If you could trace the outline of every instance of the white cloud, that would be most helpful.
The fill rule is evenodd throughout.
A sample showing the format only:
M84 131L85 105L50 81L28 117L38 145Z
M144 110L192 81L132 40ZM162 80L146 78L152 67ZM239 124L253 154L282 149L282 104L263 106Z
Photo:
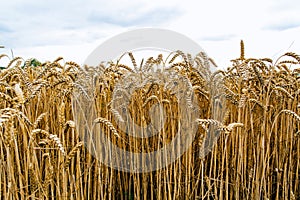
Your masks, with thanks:
M109 24L117 25L123 27L137 26L144 25L142 26L156 24L158 25L171 19L176 19L176 17L180 15L180 11L178 9L174 8L173 9L169 8L164 8L158 7L160 8L144 10L146 9L132 9L137 11L133 13L131 10L127 10L118 12L119 13L115 15L111 15L108 13L99 12L99 11L91 13L88 18L89 22L96 23L100 23L98 22Z
M221 41L229 40L235 37L235 35L233 34L224 34L220 35L210 35L201 37L200 40L205 41L212 41L216 42Z
M5 3L1 6L4 11L1 15L0 34L4 44L12 48L16 48L28 46L59 45L68 45L73 42L76 44L79 42L83 43L88 42L92 39L97 39L105 37L102 33L108 30L113 30L119 27L119 29L126 27L152 25L155 24L158 26L180 15L180 10L175 7L153 6L143 7L142 1L132 1L125 3L122 1L68 1L48 1L46 2L30 0L25 3L12 3L14 2Z

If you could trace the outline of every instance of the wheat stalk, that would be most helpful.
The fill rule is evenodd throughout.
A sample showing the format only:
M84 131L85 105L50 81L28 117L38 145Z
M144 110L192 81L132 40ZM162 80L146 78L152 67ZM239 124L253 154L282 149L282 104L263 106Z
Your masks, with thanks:
M82 145L83 147L83 142L80 142L76 144L68 154L66 160L65 164L64 162L64 167L67 168L68 168L69 165L72 159L79 150L81 147Z

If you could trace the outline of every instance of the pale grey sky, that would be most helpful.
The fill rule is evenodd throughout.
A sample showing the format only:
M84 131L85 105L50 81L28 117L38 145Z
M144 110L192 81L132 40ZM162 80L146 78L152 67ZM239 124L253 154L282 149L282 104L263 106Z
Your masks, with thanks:
M239 41L244 39L247 57L266 57L275 58L287 51L293 51L300 54L300 1L292 0L268 0L264 1L254 0L229 0L225 1L217 0L198 1L194 0L133 0L129 1L113 0L108 1L96 0L67 0L61 1L55 0L49 1L27 0L1 1L0 30L0 45L4 45L6 49L0 49L0 54L5 53L9 54L12 48L15 56L21 56L25 59L34 57L43 61L52 60L61 55L67 60L71 60L82 64L87 56L103 41L113 36L128 30L145 27L164 28L184 34L199 43L202 48L222 67L228 67L230 60L239 56Z

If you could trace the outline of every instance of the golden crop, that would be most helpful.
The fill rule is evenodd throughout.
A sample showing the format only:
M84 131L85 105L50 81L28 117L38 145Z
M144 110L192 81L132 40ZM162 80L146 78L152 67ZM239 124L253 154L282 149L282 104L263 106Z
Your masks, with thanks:
M267 58L258 59L245 57L243 43L241 43L241 54L239 58L232 60L232 64L227 70L209 71L215 63L202 51L194 58L179 51L173 53L165 61L160 55L156 59L152 57L139 66L131 53L127 53L132 61L133 68L118 62L111 62L94 67L80 66L73 62L66 62L60 57L52 62L47 62L33 67L31 60L24 61L19 57L14 58L0 74L0 199L7 199L298 199L300 195L300 118L299 114L300 56L294 53L286 53L274 61ZM135 138L127 135L118 127L116 120L125 121L120 113L112 107L113 92L119 89L115 86L127 73L134 73L136 79L157 67L163 66L162 70L172 70L186 78L191 84L190 88L196 95L195 101L199 105L198 128L192 145L179 159L162 169L147 173L135 173L118 171L98 162L90 153L80 135L85 129L77 126L83 116L79 114L74 120L74 101L81 98L91 101L96 113L88 118L90 123L94 123L114 144L123 149L134 152L150 152L158 149L172 140L178 129L180 115L176 97L161 84L155 82L142 84L129 97L128 111L137 124L146 125L150 122L148 114L151 106L157 103L163 106L168 118L160 133L148 139ZM204 152L203 145L211 145L213 141L207 141L210 127L216 127L220 136L210 152ZM221 110L211 108L223 98L225 103ZM187 98L188 105L192 100Z

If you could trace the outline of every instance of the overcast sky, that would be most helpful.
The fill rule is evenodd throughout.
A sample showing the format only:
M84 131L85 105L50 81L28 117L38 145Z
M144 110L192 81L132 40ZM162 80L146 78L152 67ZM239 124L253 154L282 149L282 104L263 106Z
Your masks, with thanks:
M275 58L288 51L293 51L300 54L300 0L254 0L250 1L236 0L209 0L205 1L197 0L134 0L127 1L115 0L65 0L61 1L55 0L48 1L28 0L1 1L0 28L0 45L4 45L6 49L0 49L0 54L5 53L11 55L10 50L11 48L16 56L21 56L25 59L35 57L42 61L53 60L59 56L63 56L67 60L71 60L82 64L87 56L102 42L111 37L128 30L145 27L164 28L181 33L196 41L220 66L227 67L230 60L239 56L239 42L243 38L246 49L246 57L266 57Z

